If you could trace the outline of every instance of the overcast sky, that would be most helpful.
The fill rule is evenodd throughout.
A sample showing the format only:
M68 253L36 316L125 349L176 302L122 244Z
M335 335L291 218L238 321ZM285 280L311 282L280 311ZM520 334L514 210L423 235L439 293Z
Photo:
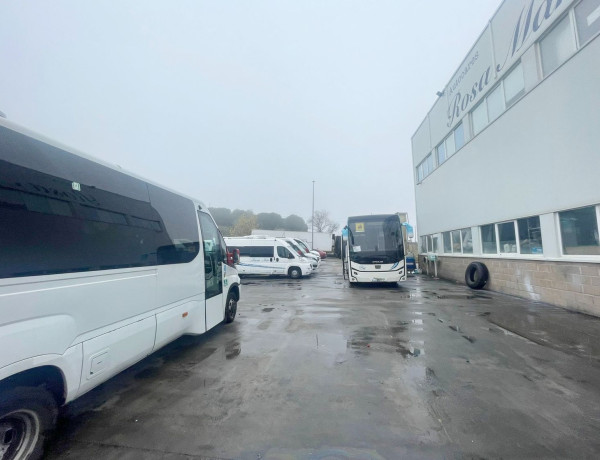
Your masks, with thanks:
M197 198L210 206L299 215L306 219L311 215L313 179L315 183L315 209L325 209L343 226L348 215L408 211L413 224L415 219L411 137L444 87L499 6L501 0L227 0L200 1L146 0L131 1L1 0L0 5L0 109L11 120L51 138Z

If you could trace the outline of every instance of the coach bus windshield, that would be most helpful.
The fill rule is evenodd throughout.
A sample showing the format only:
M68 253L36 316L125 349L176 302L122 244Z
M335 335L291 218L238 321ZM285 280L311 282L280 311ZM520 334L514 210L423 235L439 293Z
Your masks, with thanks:
M377 263L383 263L385 264L397 262L403 258L403 242L402 231L400 221L397 215L391 215L387 216L365 216L348 219L348 225L350 244L349 248L351 261L364 264Z

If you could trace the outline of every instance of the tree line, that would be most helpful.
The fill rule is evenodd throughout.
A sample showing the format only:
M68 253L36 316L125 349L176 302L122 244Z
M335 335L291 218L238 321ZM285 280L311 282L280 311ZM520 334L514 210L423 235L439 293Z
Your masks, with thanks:
M208 208L218 226L224 236L242 236L251 234L252 229L276 230L297 231L308 231L308 226L302 217L292 214L284 218L279 213L261 213L255 214L250 210L241 210L239 209L231 210L227 208Z

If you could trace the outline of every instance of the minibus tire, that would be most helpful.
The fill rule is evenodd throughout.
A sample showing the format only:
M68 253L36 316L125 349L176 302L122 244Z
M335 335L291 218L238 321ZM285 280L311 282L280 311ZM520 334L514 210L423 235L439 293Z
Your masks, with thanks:
M234 321L236 315L237 307L237 300L235 295L231 292L229 292L226 299L225 308L225 323L230 323Z
M0 442L6 442L9 438L13 439L7 443L12 444L4 454L3 459L9 460L18 459L37 460L42 457L45 440L49 437L54 428L58 411L56 400L49 392L39 387L17 387L3 393L0 402L0 426L3 426L3 431L0 435L4 438ZM15 450L11 452L14 446Z
M293 279L298 279L302 277L302 272L300 268L298 267L290 267L288 271L288 276Z
M488 280L489 276L489 272L487 268L483 263L479 262L471 262L468 266L465 272L465 281L468 287L472 289L482 289L486 284Z

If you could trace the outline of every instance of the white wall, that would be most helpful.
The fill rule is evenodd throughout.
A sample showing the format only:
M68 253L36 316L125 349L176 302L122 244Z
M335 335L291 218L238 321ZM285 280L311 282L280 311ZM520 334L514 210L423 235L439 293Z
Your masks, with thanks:
M416 187L417 221L420 235L545 213L592 204L600 203L600 190L598 175L600 168L600 64L600 39L595 39L474 138Z

